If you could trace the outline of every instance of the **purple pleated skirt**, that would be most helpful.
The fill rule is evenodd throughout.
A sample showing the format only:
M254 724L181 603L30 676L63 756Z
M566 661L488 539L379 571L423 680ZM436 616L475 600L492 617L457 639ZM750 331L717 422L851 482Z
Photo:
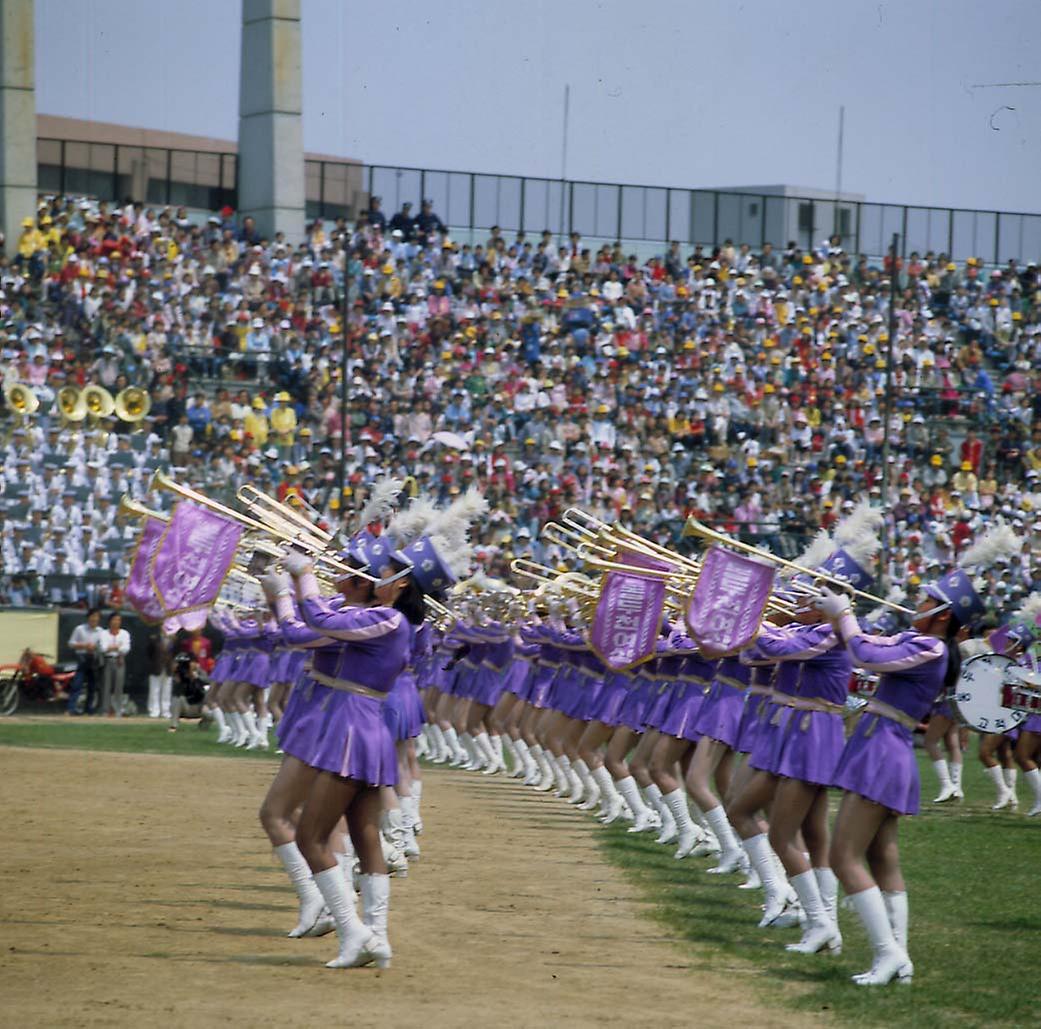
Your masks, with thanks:
M1041 714L1036 715L1030 715L1024 722L1020 724L1019 728L1021 732L1029 732L1037 734L1041 734Z
M920 785L911 732L896 722L873 714L864 714L845 745L835 769L834 785L875 802L899 814L916 814L919 809Z
M547 700L547 707L562 713L566 710L570 710L576 702L579 692L583 687L585 678L575 666L563 663L560 667Z
M515 659L510 669L507 679L506 691L512 694L519 700L528 701L534 679L535 668L531 662L523 659Z
M474 665L462 661L457 663L452 671L452 676L445 691L452 695L466 699L471 696L474 688L474 680L478 670Z
M384 720L394 740L399 742L414 738L421 732L425 719L425 714L413 672L405 671L397 678L383 705Z
M695 728L698 733L733 748L737 740L738 730L743 710L746 691L715 680L700 710Z
M508 667L502 671L487 667L482 665L475 682L472 698L475 702L492 707L496 705L508 686L511 668Z
M270 653L269 660L268 678L271 684L288 682L287 673L290 661L294 652L286 649L279 649Z
M531 705L539 709L549 708L557 676L561 670L560 666L544 664L536 664L529 689L528 701Z
M603 686L598 695L595 707L590 713L590 720L599 722L609 726L616 726L620 724L620 714L624 704L631 691L633 680L628 676L622 673L609 673L603 682Z
M267 651L256 650L247 652L248 657L235 670L235 681L264 689L270 685L269 673L271 656Z
M934 703L931 709L930 714L934 716L940 716L948 718L950 720L955 721L956 717L945 694L942 694Z
M657 685L653 680L637 679L621 707L618 724L623 725L637 733L643 733L646 728L645 717L656 694Z
M696 722L706 697L705 686L702 682L680 680L674 689L671 703L667 713L659 728L662 734L695 742L701 737L695 728Z
M228 679L228 672L233 666L237 656L237 651L232 651L224 650L217 657L209 678L212 685L220 685Z
M674 680L659 680L653 684L655 688L646 713L644 721L647 729L660 730L666 718L675 695L682 684Z
M843 717L837 713L792 709L785 732L781 736L780 754L776 772L780 776L822 786L834 786L835 771L845 745Z
M290 650L284 673L286 677L283 681L290 684L296 684L306 672L306 668L309 656L308 652L304 650Z
M592 712L598 707L600 697L604 689L604 679L586 674L580 674L575 682L577 687L566 710L562 712L568 717L582 721L592 721Z
M770 700L769 695L747 692L738 728L737 739L734 749L737 753L750 754L753 748L760 726L760 717L763 706Z
M771 702L763 707L760 717L760 723L747 762L750 767L776 775L785 732L792 709Z
M309 766L374 786L394 786L397 782L397 762L393 738L384 719L383 702L372 698L330 688L306 679L292 694L278 729L280 749Z

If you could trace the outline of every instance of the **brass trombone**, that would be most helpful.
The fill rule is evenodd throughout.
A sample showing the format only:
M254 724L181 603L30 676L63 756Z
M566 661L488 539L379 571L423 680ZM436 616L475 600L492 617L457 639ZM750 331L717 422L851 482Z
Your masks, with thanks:
M779 557L766 550L742 542L710 528L691 516L687 520L683 532L683 536L694 536L733 548L790 569L796 573L811 577L814 581L814 586L805 585L808 595L819 595L818 582L877 605L882 605L912 617L916 617L916 611L880 597L852 587L848 582L816 569L807 568L799 564Z
M158 469L151 478L149 488L167 491L217 513L244 526L248 529L276 538L284 543L297 546L311 557L314 562L338 577L356 576L374 583L380 582L378 578L353 567L334 555L326 552L325 545L301 528L292 528L287 523L269 524L242 514L173 479Z
M124 520L128 518L141 519L150 518L166 523L169 519L168 515L149 508L132 499L128 494L121 495L117 508L117 519Z
M237 499L254 515L260 519L270 518L278 524L289 524L309 533L322 542L323 546L327 547L331 545L334 538L332 534L322 529L300 512L294 509L287 503L283 503L264 493L251 484L244 484L236 493Z

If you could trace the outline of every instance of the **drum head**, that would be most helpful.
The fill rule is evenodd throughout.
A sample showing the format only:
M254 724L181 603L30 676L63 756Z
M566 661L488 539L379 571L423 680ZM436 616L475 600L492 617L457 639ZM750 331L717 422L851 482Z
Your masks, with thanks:
M953 708L961 721L970 728L981 733L1005 733L1014 729L1027 717L1026 712L1003 707L1003 685L1015 663L1012 659L1004 655L989 653L972 657L963 664L959 678L949 699Z

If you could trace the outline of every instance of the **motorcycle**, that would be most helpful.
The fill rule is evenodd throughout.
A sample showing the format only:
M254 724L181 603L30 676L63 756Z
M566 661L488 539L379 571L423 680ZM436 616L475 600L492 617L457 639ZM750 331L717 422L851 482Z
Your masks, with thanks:
M22 699L34 703L55 703L67 699L69 686L75 675L76 667L75 662L52 665L45 655L35 652L30 648L25 648L17 664L0 665L0 716L10 716L16 711Z

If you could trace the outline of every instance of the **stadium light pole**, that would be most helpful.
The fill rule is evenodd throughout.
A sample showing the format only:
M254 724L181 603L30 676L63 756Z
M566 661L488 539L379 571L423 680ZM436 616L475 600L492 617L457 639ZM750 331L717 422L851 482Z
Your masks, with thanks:
M898 252L899 234L893 233L892 240L890 280L890 298L888 322L888 335L886 351L885 386L883 402L884 414L884 428L882 458L881 499L883 513L888 516L890 480L890 425L892 414L892 381L893 359L897 320L896 315L896 305L898 289ZM879 552L879 579L882 580L885 556L888 546L888 525L883 523L883 545Z
M337 486L338 503L342 506L344 501L344 491L346 484L346 449L348 392L347 375L349 319L350 311L350 237L347 233L344 249L345 256L343 274L341 330L341 377L340 400L341 441L338 459Z

